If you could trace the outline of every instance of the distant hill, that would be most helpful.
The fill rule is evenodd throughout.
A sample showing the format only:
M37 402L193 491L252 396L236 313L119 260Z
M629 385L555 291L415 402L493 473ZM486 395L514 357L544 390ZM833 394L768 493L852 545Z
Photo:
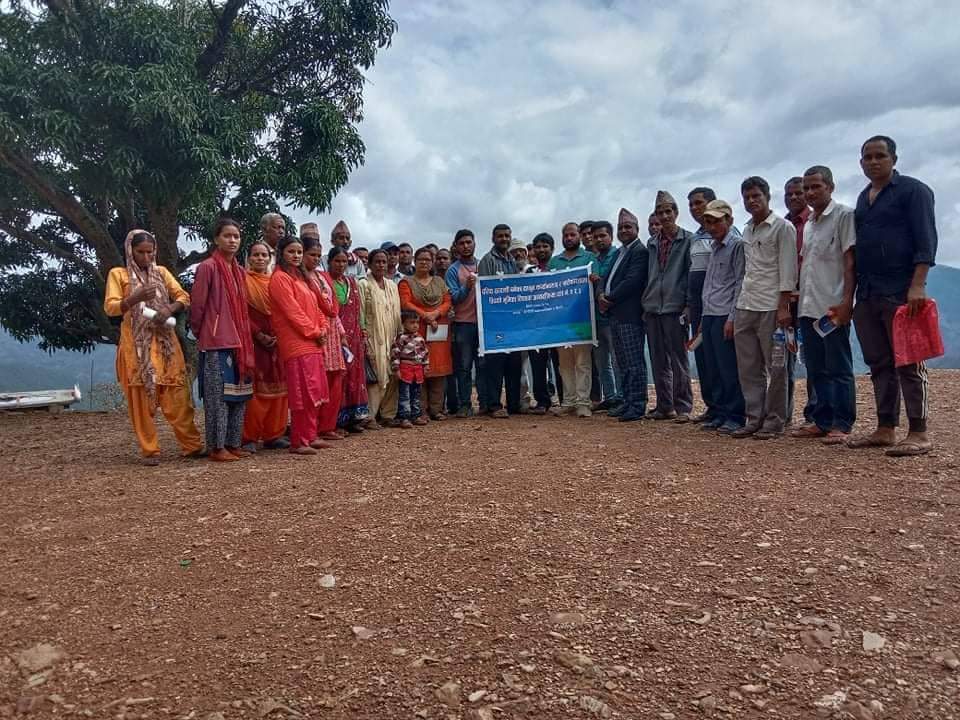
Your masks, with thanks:
M92 368L94 385L115 383L115 346L99 346L89 353L63 352L45 353L34 343L19 343L4 331L0 329L0 391L36 390L73 387L77 383L84 394L83 408L88 407L87 400L90 396L90 381ZM931 367L960 369L960 269L947 266L938 266L931 271L928 284L929 295L938 302L946 355L929 363ZM866 372L858 345L854 349L857 372Z

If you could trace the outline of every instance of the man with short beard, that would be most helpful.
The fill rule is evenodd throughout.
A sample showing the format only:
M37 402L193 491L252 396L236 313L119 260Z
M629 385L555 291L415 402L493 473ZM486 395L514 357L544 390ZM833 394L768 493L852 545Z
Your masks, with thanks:
M649 262L649 275L643 298L644 318L657 396L657 407L647 416L651 419L689 422L692 408L692 393L686 344L688 335L683 311L686 306L690 259L690 247L694 233L677 226L678 208L673 196L662 190L656 194L655 212L661 224L660 235L648 240Z
M343 220L339 220L331 231L331 245L340 247L347 251L348 263L346 274L361 279L366 276L366 268L360 260L350 249L352 241L350 230Z
M492 418L507 418L509 414L519 414L521 410L521 386L522 356L520 351L504 353L487 353L479 359L480 372L483 376L482 384L486 393L486 408ZM478 263L477 274L481 276L494 276L504 274L513 274L517 272L516 264L509 253L512 236L512 229L507 224L498 224L493 228L492 235L493 248ZM505 384L506 388L507 409L501 404L501 394Z

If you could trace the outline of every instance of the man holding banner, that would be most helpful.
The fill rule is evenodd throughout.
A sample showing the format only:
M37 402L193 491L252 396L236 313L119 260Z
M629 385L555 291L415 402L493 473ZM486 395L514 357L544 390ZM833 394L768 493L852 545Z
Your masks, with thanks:
M558 350L561 378L564 389L564 398L561 406L555 410L557 415L568 414L575 411L578 417L591 417L590 396L592 373L592 345L579 344L562 347ZM589 269L593 256L580 246L580 230L577 223L569 222L562 229L563 252L551 259L549 265L550 271L565 270L573 268L585 267Z
M523 274L495 274L481 271L477 283L477 303L481 358L490 366L489 361L519 355L520 351L548 348L559 348L560 352L575 351L589 360L591 348L596 341L593 295L590 280L589 255L585 265L574 265L571 257L567 258L571 268ZM581 364L580 375L574 372L570 380L570 387L564 391L564 402L589 411L590 364ZM577 241L575 246L567 236L567 245L575 249L568 256L581 252L575 226L567 225L564 236L572 232ZM540 240L550 237L542 233L536 237ZM488 403L495 395L491 390L488 394ZM572 365L576 370L576 354ZM503 262L501 250L498 262Z
M481 403L493 418L507 418L509 414L520 414L521 393L522 350L528 348L515 348L510 351L498 350L493 353L489 352L489 346L484 344L484 330L481 324L480 329L481 339L479 371L483 376L483 382L478 384L486 391L486 401ZM499 224L494 227L492 234L493 248L480 261L477 272L479 277L490 277L517 274L516 264L509 253L512 235L509 225ZM502 408L501 394L504 383L506 387L507 409ZM479 308L484 306L480 301Z

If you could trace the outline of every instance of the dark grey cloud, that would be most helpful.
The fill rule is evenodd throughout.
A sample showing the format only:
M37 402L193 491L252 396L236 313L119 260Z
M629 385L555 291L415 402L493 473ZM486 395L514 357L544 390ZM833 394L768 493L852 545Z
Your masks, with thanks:
M463 0L420 0L394 6L400 32L370 74L362 132L368 148L366 163L337 197L330 213L317 219L328 226L346 218L358 244L373 245L385 239L446 243L460 226L472 227L484 244L494 223L507 222L526 240L543 229L555 233L571 218L613 218L621 205L645 216L659 187L680 198L694 185L710 185L739 210L739 181L748 174L763 174L775 188L812 164L827 164L836 171L838 199L851 204L865 183L857 163L860 143L872 133L890 134L900 143L900 170L925 180L937 194L942 261L960 265L960 74L960 50L952 29L953 3L929 0L910 3L826 0L814 4L588 1L468 3ZM308 219L307 211L292 211L298 222Z

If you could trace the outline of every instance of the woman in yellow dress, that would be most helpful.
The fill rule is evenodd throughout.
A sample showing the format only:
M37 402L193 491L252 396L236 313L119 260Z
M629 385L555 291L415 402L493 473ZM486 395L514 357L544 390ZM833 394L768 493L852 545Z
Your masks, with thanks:
M117 378L124 392L132 424L146 465L158 465L160 449L154 419L158 406L172 428L185 456L202 455L203 443L194 421L194 410L189 393L184 357L174 329L166 324L167 319L184 310L189 303L189 296L170 272L155 262L156 240L151 234L142 230L133 230L125 238L126 267L112 268L107 279L104 309L108 316L123 317L116 361Z

